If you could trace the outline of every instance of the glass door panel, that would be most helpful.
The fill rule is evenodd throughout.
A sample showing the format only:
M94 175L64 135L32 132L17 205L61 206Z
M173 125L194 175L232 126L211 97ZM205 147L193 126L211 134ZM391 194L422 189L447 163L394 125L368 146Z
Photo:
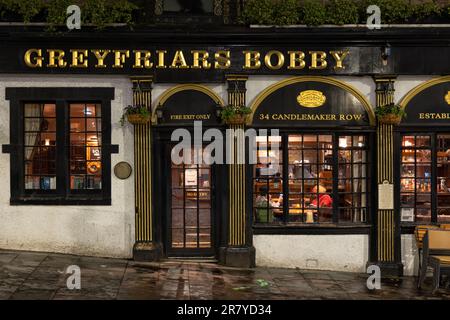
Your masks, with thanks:
M211 207L211 166L207 165L187 164L176 165L172 163L171 170L171 216L170 227L171 241L170 246L174 249L212 249ZM192 149L191 158L194 159L194 153Z

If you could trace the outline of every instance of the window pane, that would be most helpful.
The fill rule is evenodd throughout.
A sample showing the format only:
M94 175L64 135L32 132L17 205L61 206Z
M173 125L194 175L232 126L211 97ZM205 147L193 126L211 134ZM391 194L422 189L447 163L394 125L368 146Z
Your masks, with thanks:
M97 118L88 118L86 122L86 131L95 132L101 132L101 119Z
M25 175L25 190L56 190L56 132L56 109L54 104L28 103L24 105L24 157L25 161L23 170Z
M415 135L411 134L402 136L401 164L400 165L400 209L403 222L431 222L431 189L431 167L431 136L427 135Z
M450 188L449 190L450 182L450 134L441 134L437 136L437 175L436 179L437 193L437 206L438 222L441 223L450 222Z
M70 187L74 190L102 189L102 156L101 152L102 136L98 133L101 129L99 124L101 123L101 118L99 118L100 111L100 105L96 104L70 104L70 117L69 121L70 125L70 145L69 149L70 159Z
M264 158L270 158L270 143L268 137L257 137L258 145L267 148L263 150L259 149L259 161L255 168L254 175L254 204L254 222L259 223L319 223L331 223L335 221L333 214L335 206L338 214L337 218L345 222L366 223L369 211L368 200L368 178L367 138L363 135L351 135L340 137L339 141L333 141L333 136L325 134L294 134L286 135L288 151L287 168L288 172L276 171L277 176L269 175L261 175L261 169L266 167L270 161ZM335 169L340 178L339 182L338 199L333 199L333 173ZM283 192L283 183L288 183L289 198ZM338 153L338 164L334 164L333 154ZM284 182L282 177L287 177L288 181ZM341 206L343 214L339 214ZM276 157L282 163L281 157ZM336 150L333 145L339 146Z
M322 201L323 197L329 197L329 195L323 194L318 195L317 193L326 191L329 182L330 165L329 160L332 155L332 136L328 135L289 135L288 154L289 152L289 170L288 175L290 179L289 184L289 196L288 223L319 223L318 208L326 204ZM321 189L318 189L319 185Z
M367 193L368 189L368 184L367 173L368 167L366 163L368 162L367 151L368 146L366 136L358 135L352 136L340 136L338 143L339 147L338 168L338 191L339 195L338 204L338 218L340 223L359 223L367 221L368 199Z

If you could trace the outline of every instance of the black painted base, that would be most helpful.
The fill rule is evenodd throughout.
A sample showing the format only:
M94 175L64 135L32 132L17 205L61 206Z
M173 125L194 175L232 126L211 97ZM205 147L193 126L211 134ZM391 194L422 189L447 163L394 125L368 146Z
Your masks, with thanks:
M133 249L133 259L136 261L149 262L156 261L160 260L162 253L161 246L158 244L151 242L138 242L134 244Z
M255 249L252 245L251 247L223 247L219 249L219 263L228 266L232 267L245 268L255 268Z
M382 279L393 278L398 278L403 276L403 272L404 268L403 264L399 262L368 262L366 266L367 267L374 265L379 266L381 271L381 277Z

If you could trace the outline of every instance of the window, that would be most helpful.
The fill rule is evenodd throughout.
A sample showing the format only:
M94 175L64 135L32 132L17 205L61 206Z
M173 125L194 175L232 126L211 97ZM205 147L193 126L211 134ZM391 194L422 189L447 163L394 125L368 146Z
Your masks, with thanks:
M70 114L70 190L102 189L101 183L102 181L101 141L102 137L101 132L101 104L69 104Z
M111 145L110 102L113 97L113 89L107 88L72 89L68 88L7 88L7 97L11 102L11 144L9 148L11 155L11 204L110 204L110 155L118 149Z
M369 204L368 187L369 183L368 172L369 167L367 151L368 143L366 135L310 134L287 134L280 136L257 136L258 162L255 167L253 183L253 210L255 223L284 224L347 223L363 223L368 221Z
M428 134L413 133L409 134L403 134L401 138L400 181L400 210L402 222L432 223L439 222L450 222L450 192L449 188L450 166L450 134Z
M56 104L50 104L28 103L24 105L24 119L25 125L23 150L25 163L24 169L25 179L25 190L56 190Z

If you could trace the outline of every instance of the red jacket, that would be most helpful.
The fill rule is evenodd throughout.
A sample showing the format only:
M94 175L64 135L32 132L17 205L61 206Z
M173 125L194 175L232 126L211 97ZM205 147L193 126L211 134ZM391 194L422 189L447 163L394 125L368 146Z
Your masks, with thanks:
M319 198L319 206L317 206L317 198L312 201L311 204L312 206L319 207L332 207L333 200L332 199L330 195L326 194L320 194L318 200Z

